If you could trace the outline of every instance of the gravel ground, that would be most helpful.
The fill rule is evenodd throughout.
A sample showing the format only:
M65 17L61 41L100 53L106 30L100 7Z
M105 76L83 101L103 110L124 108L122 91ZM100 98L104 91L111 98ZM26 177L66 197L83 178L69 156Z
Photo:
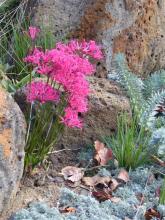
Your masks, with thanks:
M108 200L104 202L99 202L94 198L89 195L88 196L80 195L75 193L69 189L64 188L62 189L58 204L53 207L49 207L48 203L44 203L40 202L30 203L28 207L19 211L11 216L9 219L12 220L124 220L128 219L139 220L145 220L144 214L149 208L153 208L159 212L162 218L149 218L154 220L161 219L165 220L165 205L159 205L159 198L157 194L158 189L162 185L163 181L163 175L160 173L164 172L164 168L159 169L152 167L146 168L142 167L135 170L129 172L130 181L120 187L115 191L113 195L122 199L119 202L115 203ZM118 174L119 170L108 171L108 170L103 169L98 172L102 175L110 175L114 177ZM72 207L74 211L72 212L62 213L58 210L63 210L67 207Z

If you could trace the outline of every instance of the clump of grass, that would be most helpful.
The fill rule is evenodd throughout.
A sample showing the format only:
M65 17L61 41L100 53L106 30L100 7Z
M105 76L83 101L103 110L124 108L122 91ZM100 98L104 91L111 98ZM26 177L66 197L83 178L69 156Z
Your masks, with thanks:
M163 205L165 205L165 179L164 177L164 181L161 188L160 192L160 196L159 203Z
M125 114L123 114L118 117L117 124L117 131L115 135L111 137L108 137L104 138L107 145L108 146L112 148L113 152L114 155L118 162L120 167L124 167L129 170L130 168L133 169L148 162L149 160L149 150L148 148L149 136L146 132L144 128L145 127L139 127L136 118L128 119L128 116Z
M16 7L18 6L16 5L20 5L18 4L22 1L20 0L9 0L2 2L0 6L0 14L4 14L3 13L12 9Z

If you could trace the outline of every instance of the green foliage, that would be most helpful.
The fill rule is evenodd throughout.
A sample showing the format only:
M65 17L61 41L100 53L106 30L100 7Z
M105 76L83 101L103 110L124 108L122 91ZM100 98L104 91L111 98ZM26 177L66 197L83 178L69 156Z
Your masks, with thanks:
M1 63L5 64L7 60L7 56L8 54L7 50L8 46L8 38L6 34L2 34L0 38L0 55Z
M126 63L126 62L125 58L123 54L117 54L115 57L115 64L117 71L118 79L120 83L124 88L129 96L132 108L136 115L138 115L141 113L143 104L144 102L144 98L142 92L144 85L143 86L143 81L140 79L130 71Z
M131 106L133 111L133 122L136 117L136 122L139 127L140 131L147 136L152 138L150 142L150 148L152 153L154 152L153 149L158 149L158 155L160 156L164 150L165 143L163 135L158 129L162 128L164 132L165 124L165 114L160 117L156 117L156 110L160 104L163 105L165 98L165 70L161 70L154 73L145 80L143 81L132 73L127 66L125 58L123 54L117 54L115 58L116 74L116 79L123 87L126 91L127 94L130 99ZM124 123L120 122L118 125L118 131L117 138L118 146L114 142L116 154L120 162L120 166L126 162L121 163L122 159L123 161L134 159L130 156L133 149L131 144L134 136L135 126L131 123L130 129L126 129ZM161 139L157 145L154 145L153 139L159 132L159 140ZM123 148L123 143L128 147ZM131 135L132 140L129 139ZM140 154L140 148L138 148L139 152ZM130 141L130 144L127 142Z
M144 127L148 125L152 129L154 125L156 118L152 116L154 116L156 107L165 100L165 72L164 70L158 71L151 75L148 79L143 81L132 73L129 69L126 63L126 61L124 55L119 53L120 54L117 54L115 58L116 74L117 74L119 83L121 84L126 91L128 96L130 97L130 100L133 111L133 112L137 118L138 116L140 124Z
M28 29L30 25L29 21L25 19L25 20L22 26L17 28L16 29L13 25L13 46L12 50L14 67L13 71L18 74L15 75L15 76L17 80L21 80L25 77L30 73L30 71L27 65L23 60L23 58L25 58L32 46L32 42L27 33L28 33ZM46 28L43 27L42 31L37 39L36 38L35 45L38 47L40 47L44 49L44 50L53 48L55 45L56 41L55 37L51 31Z
M158 91L154 93L152 93L151 97L144 103L143 104L143 112L141 114L140 118L140 122L142 126L147 126L153 130L154 127L155 129L156 117L154 117L155 111L157 107L161 102L162 104L165 98L165 90L161 90L163 91Z
M23 58L25 58L31 46L31 41L26 32L27 28L28 30L28 25L25 21L23 27L17 26L19 27L14 27L16 26L12 25L12 36L13 37L12 41L13 47L11 48L12 54L12 61L14 65L13 72L16 72L15 77L17 80L21 80L23 78L28 74L29 74L29 70L27 66L23 60ZM21 30L22 28L23 30L23 31Z
M27 55L32 46L31 40L28 36L28 29L30 25L29 19L25 15L26 8L28 1L14 0L7 0L1 5L0 10L0 19L1 17L0 26L1 33L0 40L0 59L2 64L6 66L6 64L11 66L12 75L7 73L7 81L3 80L4 87L10 92L14 92L16 88L20 88L20 85L24 85L24 83L29 76L32 76L31 72L31 68L27 67L29 66L23 62L23 58ZM46 28L42 26L42 31L39 37L35 43L35 45L41 47L46 50L55 46L56 40L52 32ZM6 71L3 72L6 73Z
M10 93L14 94L18 90L25 86L31 79L32 78L38 77L37 76L34 71L33 71L19 81L16 81L12 79L11 75L14 75L10 73L7 73L7 72L3 66L4 65L0 65L0 85L6 90Z
M165 89L165 70L162 69L162 70L157 71L152 74L151 76L144 80L144 87L143 94L144 92L144 97L147 99L151 97L151 94L158 92L156 91L160 91L164 89Z
M4 0L0 7L0 14L3 14L8 11L16 7L17 5L18 7L18 4L22 1L20 0L6 0L5 2Z
M28 123L28 129L26 138L25 159L25 171L27 171L29 167L33 168L38 164L42 162L51 150L57 141L60 134L62 133L64 126L60 121L60 119L58 116L61 112L61 116L65 106L64 99L61 99L61 103L56 106L51 103L39 104L40 103L31 105L30 110L30 116L26 115Z
M0 11L0 28L1 32L0 41L0 51L8 55L10 55L10 52L8 51L12 36L11 37L12 31L12 26L14 23L14 26L19 26L21 25L24 18L26 8L27 4L27 1L15 0L7 0L2 3L1 2ZM2 56L1 56L0 56L1 58L2 60ZM0 53L0 55L2 54L3 53Z
M165 161L165 127L161 127L161 128L155 130L152 134L152 136L150 142L150 146L155 148L158 149L158 155L161 159Z
M159 203L163 205L165 205L165 179L164 177L164 181L160 190L160 196Z
M117 128L117 132L115 136L105 138L105 143L106 141L107 146L111 147L113 151L113 153L118 162L120 167L124 167L129 170L131 168L133 169L148 162L149 161L149 157L151 154L151 148L149 152L149 150L148 146L149 138L149 134L145 131L144 127L142 127L138 126L137 120L134 118L129 120L127 116L128 115L120 115L118 118Z
M15 93L17 89L19 89L25 85L30 81L28 81L32 76L32 78L36 77L35 73L33 72L23 60L23 58L25 58L32 46L32 42L27 33L30 25L29 21L25 18L24 21L21 25L10 24L11 29L10 36L8 35L10 34L3 35L3 36L0 40L0 57L2 65L3 66L8 66L8 69L10 68L10 72L12 71L12 75L11 73L6 73L9 71L7 70L3 71L3 82L1 82L1 84L7 91L11 93ZM37 47L42 47L44 50L53 48L56 42L56 40L52 32L48 30L44 27L40 35L35 42ZM11 64L11 60L12 61L12 65L8 65L8 60L9 59ZM12 39L12 47L10 41L10 40L8 39ZM2 77L2 72L1 75Z

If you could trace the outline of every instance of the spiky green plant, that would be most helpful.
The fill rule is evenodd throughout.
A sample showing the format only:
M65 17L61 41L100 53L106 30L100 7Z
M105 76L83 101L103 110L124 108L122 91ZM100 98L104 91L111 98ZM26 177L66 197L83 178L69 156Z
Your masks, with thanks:
M162 91L160 90L165 89L165 70L163 69L157 71L152 74L151 75L151 76L144 80L144 88L143 93L145 98L148 99L151 95L152 94L158 91Z
M155 117L156 113L156 109L157 109L159 105L163 105L165 102L165 70L161 70L154 73L147 79L143 81L131 72L126 62L125 56L122 54L117 54L115 57L114 62L116 69L117 80L123 87L126 91L127 94L130 99L133 115L133 120L136 118L136 122L141 130L147 131L146 136L148 133L151 138L150 145L151 153L154 148L156 149L162 154L162 146L165 146L165 140L160 134L159 136L159 143L154 144L152 140L153 138L157 137L157 134L160 133L160 128L165 128L165 115L162 114L161 117ZM133 131L126 129L125 124L120 122L118 125L117 137L116 141L117 141L121 144L117 146L119 147L115 147L116 154L121 162L123 155L128 154L129 156L129 147L123 147L123 143L127 143L128 139L130 141L128 137L134 130L134 125L130 127ZM128 131L123 133L123 129ZM122 138L121 132L124 136ZM165 155L162 155L163 159ZM113 145L114 144L116 146L114 141ZM128 153L127 151L128 148ZM121 149L121 154L120 152Z
M115 57L116 75L117 73L119 83L121 84L126 91L130 99L132 110L133 108L133 113L139 118L139 122L140 122L142 126L147 126L152 129L155 125L156 119L156 117L154 117L156 108L159 104L164 102L165 98L165 70L157 71L146 80L143 81L135 75L130 71L128 66L124 55L119 53Z
M124 167L129 170L130 168L133 169L148 162L151 154L151 149L150 151L148 146L149 140L149 134L145 131L144 127L140 127L138 124L136 119L134 118L130 120L126 114L123 114L118 117L117 126L117 131L115 136L109 137L104 138L105 143L106 141L107 146L111 147L113 151L113 153L118 162L120 167Z
M125 58L123 54L117 54L114 61L115 61L115 64L117 71L118 80L123 87L126 91L130 99L131 104L132 108L136 115L139 115L142 111L142 106L144 102L144 98L142 92L142 91L144 87L143 81L131 72L127 66Z

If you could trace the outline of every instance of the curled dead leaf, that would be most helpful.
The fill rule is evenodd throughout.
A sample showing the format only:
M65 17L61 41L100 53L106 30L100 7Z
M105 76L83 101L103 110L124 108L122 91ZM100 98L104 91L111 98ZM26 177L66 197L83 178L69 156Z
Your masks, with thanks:
M93 187L99 184L103 184L103 185L107 186L111 180L111 177L106 176L108 177L102 177L98 175L96 175L92 177L83 177L82 182L83 180L83 183L87 186Z
M96 153L95 158L98 162L101 166L102 164L102 166L107 164L109 160L111 160L113 155L112 150L110 148L106 148L104 144L103 143L99 141L95 141L94 148L95 146Z
M117 203L121 201L121 198L112 196L112 193L111 192L107 190L108 191L93 191L92 194L99 202L104 202L102 201L110 200L115 203Z
M92 177L83 177L82 180L85 185L91 187L97 187L97 186L102 184L104 189L105 186L107 188L108 186L109 190L114 191L120 184L117 180L111 177L105 176L107 177L102 177L98 175L96 175Z
M117 197L112 197L110 200L115 203L119 203L121 200L121 198Z
M72 182L77 182L82 179L83 175L84 177L84 172L82 168L78 168L73 166L68 166L64 168L63 168L61 172L61 173L64 177L65 180L70 180Z
M73 207L63 207L65 208L61 208L58 210L62 213L75 213L76 211L77 210Z
M120 185L118 181L116 179L112 178L110 182L109 186L113 192L119 185Z
M121 169L120 173L118 174L117 178L125 182L126 184L129 180L129 176L128 172L124 169Z
M156 210L152 208L151 208L147 210L145 214L146 215L144 215L146 220L150 220L154 218L154 217L158 219L161 219L161 217L160 213Z
M99 202L104 202L102 201L110 200L112 197L112 195L103 191L93 191L92 194Z

